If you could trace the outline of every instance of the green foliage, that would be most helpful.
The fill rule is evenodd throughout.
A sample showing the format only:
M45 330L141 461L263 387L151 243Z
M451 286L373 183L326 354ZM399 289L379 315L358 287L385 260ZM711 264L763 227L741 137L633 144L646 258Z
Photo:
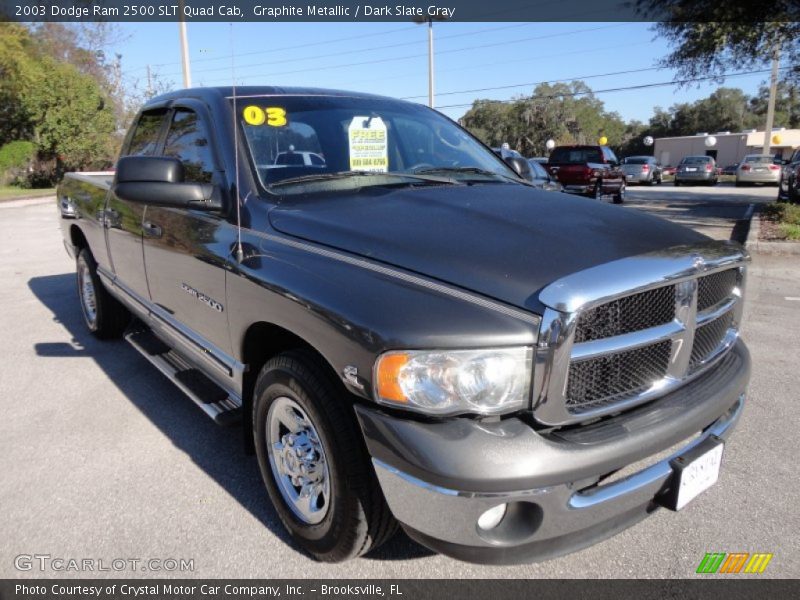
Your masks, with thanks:
M22 169L28 166L31 161L35 158L36 152L36 147L32 142L24 141L13 141L0 147L0 174L12 169Z
M677 70L677 80L711 76L722 82L725 73L764 67L771 59L773 50L778 44L784 64L794 67L783 72L783 78L800 83L800 7L796 0L773 0L769 2L701 0L635 0L634 6L646 20L658 21L655 30L671 42L675 50L661 61L660 65Z
M558 144L596 144L600 136L607 136L612 147L619 147L628 135L628 128L618 114L606 112L603 103L593 95L590 88L581 80L568 83L546 84L537 85L530 97L521 97L508 104L487 100L477 100L463 118L464 125L474 134L490 146L498 146L505 142L526 156L546 155L546 141L551 138Z
M62 38L63 48L56 47L53 27L65 27L54 23L32 29L14 23L0 23L0 145L17 140L26 140L35 144L39 154L37 177L54 178L57 164L62 168L80 168L103 165L113 160L117 122L113 103L109 98L107 86L100 80L87 52L69 45L69 39Z
M784 203L772 203L765 207L762 214L765 219L789 225L800 227L800 205Z

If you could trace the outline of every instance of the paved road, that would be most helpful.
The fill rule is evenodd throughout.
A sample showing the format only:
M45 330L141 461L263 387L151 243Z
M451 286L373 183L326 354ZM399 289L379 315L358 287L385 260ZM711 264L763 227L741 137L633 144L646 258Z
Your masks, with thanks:
M722 183L712 187L693 186L689 187L675 187L670 183L665 183L659 186L628 186L625 205L645 211L695 229L715 239L729 239L731 232L737 221L743 218L750 204L759 205L774 201L777 196L777 188L769 186L738 188L731 183Z
M745 334L755 362L749 402L737 433L727 448L720 482L678 515L662 511L616 537L573 555L539 564L514 567L475 566L434 555L401 535L373 555L341 565L317 564L296 550L285 536L263 492L254 458L242 454L240 437L234 429L220 429L124 342L100 343L85 332L75 295L73 266L63 251L53 204L28 204L0 209L0 296L3 305L0 339L5 361L0 369L0 396L4 413L0 425L0 577L59 576L52 571L19 573L14 567L15 555L41 553L68 558L157 558L194 559L195 577L402 577L421 578L526 577L691 577L706 551L762 551L776 554L764 576L800 577L796 538L800 521L794 489L800 478L797 425L800 421L796 370L800 361L798 312L800 284L795 258L756 256L751 271ZM672 192L664 190L641 190L641 197L655 200ZM122 572L115 575L148 576L148 572Z

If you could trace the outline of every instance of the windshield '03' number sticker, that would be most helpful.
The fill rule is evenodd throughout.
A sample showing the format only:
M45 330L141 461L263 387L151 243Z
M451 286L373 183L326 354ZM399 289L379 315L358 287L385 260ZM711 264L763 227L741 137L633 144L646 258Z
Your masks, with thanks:
M387 129L385 124L380 117L355 116L352 120L348 129L350 161L350 169L354 171L388 172L388 156Z
M251 105L243 108L243 118L248 125L259 126L264 124L274 127L280 127L285 126L288 122L285 109L278 107L268 107L264 108L255 105Z

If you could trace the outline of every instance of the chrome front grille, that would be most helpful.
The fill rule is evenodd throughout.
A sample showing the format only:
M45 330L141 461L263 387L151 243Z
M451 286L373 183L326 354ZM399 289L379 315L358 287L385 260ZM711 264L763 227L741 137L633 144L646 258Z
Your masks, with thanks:
M610 403L631 397L648 389L654 382L666 376L671 353L671 342L667 341L635 349L571 363L569 368L566 401L568 410L578 409Z
M669 392L706 369L725 353L737 339L747 256L739 245L726 242L712 242L705 246L676 248L664 253L638 256L600 266L562 279L544 289L539 298L548 307L543 318L534 376L534 414L539 421L549 425L559 425L578 422L634 406Z
M723 342L726 336L733 326L733 310L729 310L721 316L701 325L696 328L689 364L689 373L694 372L699 367L711 356Z
M575 344L614 336L650 328L673 320L675 315L675 286L666 286L618 299L586 311L579 318L575 336Z
M697 307L698 311L703 311L712 307L730 297L733 289L737 285L738 279L738 269L728 269L723 271L699 278L698 283L698 294Z

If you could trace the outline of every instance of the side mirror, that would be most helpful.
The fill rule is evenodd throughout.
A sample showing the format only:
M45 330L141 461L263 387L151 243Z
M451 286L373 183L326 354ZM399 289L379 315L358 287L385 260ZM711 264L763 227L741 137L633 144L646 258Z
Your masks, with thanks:
M121 158L117 164L113 192L120 199L134 203L168 207L185 208L206 211L221 210L222 204L218 189L213 184L203 183L185 183L184 165L179 159L168 157L155 157L132 156Z
M532 181L533 178L530 166L525 158L510 156L503 160L522 178L528 181Z

